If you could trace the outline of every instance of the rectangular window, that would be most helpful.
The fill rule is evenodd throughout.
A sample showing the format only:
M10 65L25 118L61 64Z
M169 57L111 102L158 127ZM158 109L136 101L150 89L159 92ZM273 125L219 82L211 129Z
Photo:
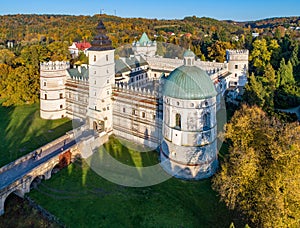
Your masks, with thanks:
M45 99L46 101L47 99L47 95L46 93L44 97Z
M235 65L235 69L238 69L238 65Z
M123 113L127 112L126 111L124 107L123 109Z
M63 109L63 105L60 105L60 109Z
M109 106L107 106L107 110L109 110Z
M107 95L109 95L109 91L107 91Z
M44 82L44 86L48 85L47 84L47 82Z
M98 72L94 71L94 75L95 74Z
M108 55L106 55L106 61L108 61Z
M107 84L109 84L109 79L107 79Z
M60 99L63 99L63 93L60 93L59 96Z
M95 86L96 84L96 79L94 82Z
M156 117L156 116L154 113L153 117L153 121Z
M235 77L237 77L237 73L235 73Z
M142 112L142 118L145 118L146 117L145 112Z
M96 62L96 55L94 55L94 62Z
M98 107L94 106L94 109L97 110L97 108Z

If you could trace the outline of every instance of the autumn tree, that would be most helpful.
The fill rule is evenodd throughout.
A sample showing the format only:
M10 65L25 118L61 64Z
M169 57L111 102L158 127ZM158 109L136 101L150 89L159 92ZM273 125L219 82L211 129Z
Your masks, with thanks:
M221 165L221 169L215 176L212 181L212 186L219 194L221 198L230 209L236 209L241 211L253 222L256 227L300 227L300 162L300 127L298 123L282 123L273 118L269 118L260 108L256 107L250 108L246 106L242 106L241 110L237 111L234 115L231 121L227 126L226 137L227 141L230 145L228 156Z
M208 53L208 57L212 60L216 60L218 62L224 62L226 59L226 49L231 49L232 47L230 43L228 42L221 41L217 41L213 43L212 44L212 45L207 48Z
M253 42L253 49L251 53L250 54L249 59L251 63L255 68L257 73L259 74L263 72L267 64L270 63L273 51L274 51L279 48L279 46L276 40L270 40L268 43L266 39L262 39L260 40L258 39Z

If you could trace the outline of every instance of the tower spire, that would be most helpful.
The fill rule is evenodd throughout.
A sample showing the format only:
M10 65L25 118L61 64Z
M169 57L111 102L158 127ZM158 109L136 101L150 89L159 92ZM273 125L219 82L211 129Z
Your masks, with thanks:
M101 19L96 28L97 32L97 35L96 35L91 43L92 47L88 49L92 51L98 51L111 50L113 49L112 44L112 42L106 34L107 31L106 30L105 26L102 21Z

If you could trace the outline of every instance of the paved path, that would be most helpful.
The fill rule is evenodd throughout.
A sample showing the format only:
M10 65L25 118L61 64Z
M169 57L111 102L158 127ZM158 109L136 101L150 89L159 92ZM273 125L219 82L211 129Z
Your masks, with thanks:
M40 157L35 158L37 159L32 158L25 161L1 173L0 174L0 190L13 183L25 175L31 170L55 156L59 154L62 150L66 150L75 144L77 142L73 139L66 139L66 140L59 143L47 149L41 153ZM37 151L38 153L41 151Z

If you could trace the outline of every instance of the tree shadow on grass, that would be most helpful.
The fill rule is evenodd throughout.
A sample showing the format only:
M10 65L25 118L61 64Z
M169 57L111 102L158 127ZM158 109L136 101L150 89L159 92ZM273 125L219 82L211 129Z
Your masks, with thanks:
M27 105L16 107L0 107L0 112L2 115L2 119L0 127L1 131L0 135L2 139L2 144L0 148L0 166L2 166L17 159L18 158L30 152L39 147L44 145L60 136L64 135L66 131L72 130L72 123L68 119L60 120L44 120L40 118L39 114L38 103L33 105Z

